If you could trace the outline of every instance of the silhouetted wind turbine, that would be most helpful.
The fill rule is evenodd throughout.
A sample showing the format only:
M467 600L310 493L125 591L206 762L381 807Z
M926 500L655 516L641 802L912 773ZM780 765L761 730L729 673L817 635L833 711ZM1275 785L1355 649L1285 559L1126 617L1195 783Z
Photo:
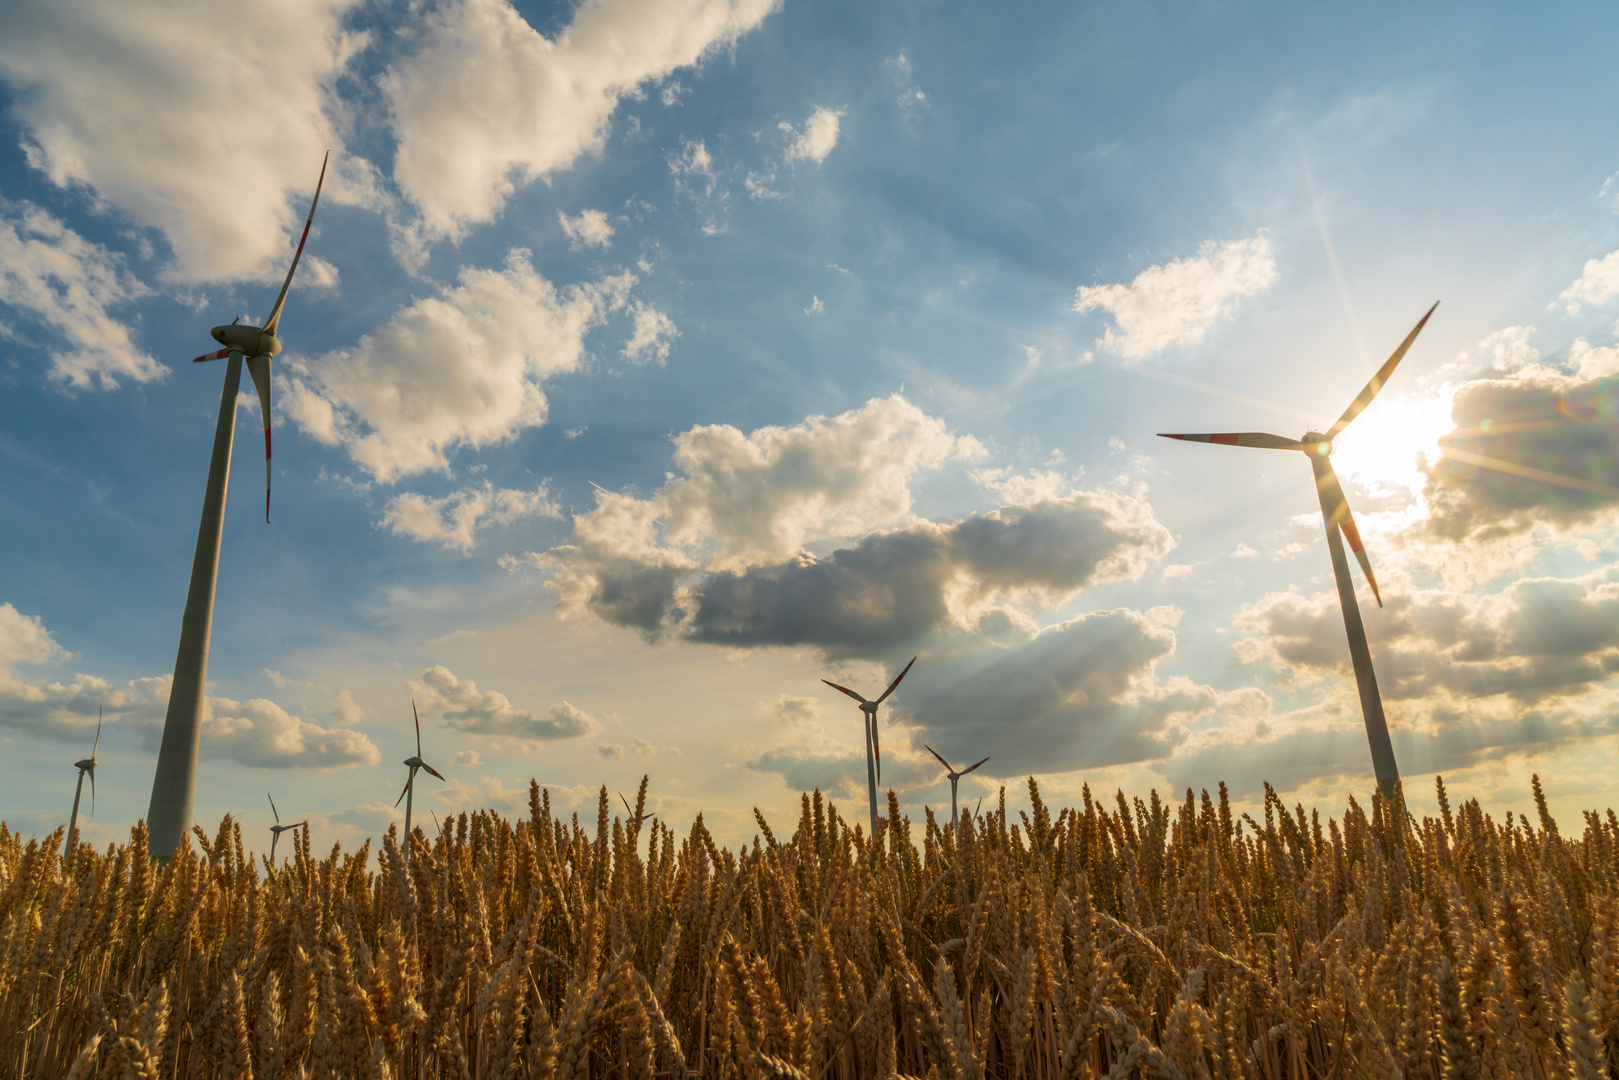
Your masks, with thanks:
M405 800L406 809L404 839L407 858L410 850L411 822L413 799L414 780L418 769L423 770L443 781L444 777L422 759L421 750L419 717L412 699L413 715L416 733L416 754L402 762L409 767L409 777L400 797L396 802L396 808L400 800Z
M94 772L97 764L96 753L99 743L99 735L102 725L102 710L98 707L98 725L91 754L88 758L77 761L75 765L79 772L68 830L63 852L64 858L70 858L73 852L76 832L76 823L85 775L89 773L92 789L92 816L95 802L95 783Z
M627 816L626 823L633 822L637 828L646 820L656 816L651 812L646 812L638 814L631 808L623 794L619 792L620 798L625 807Z
M266 450L266 519L268 523L271 432L271 358L283 349L277 333L288 293L306 243L327 167L324 159L319 181L292 263L270 314L262 328L236 323L212 328L211 335L226 348L196 358L196 362L228 358L191 576L148 815L151 854L162 861L170 857L191 823L213 611L241 370L244 358L260 399Z
M272 846L270 856L272 869L275 865L275 851L279 836L282 832L308 825L307 819L298 823L284 825L280 823L278 811L271 796L267 794L276 823L271 829L272 833Z
M877 824L877 785L880 779L880 745L877 728L877 711L880 704L891 695L916 661L915 656L875 701L868 700L855 691L824 679L822 681L833 688L857 700L864 717L871 821L871 837L875 840Z
M1330 461L1334 439L1370 404L1389 378L1439 304L1435 303L1326 433L1310 431L1296 440L1266 433L1162 434L1166 438L1248 447L1299 451L1308 455L1314 474L1376 776L1384 797L1392 798L1398 772L1342 539L1347 538L1380 607L1383 602L1353 516Z
M958 820L957 809L957 787L959 778L974 771L991 758L987 756L974 764L960 771L954 770L950 763L930 747L924 744L926 749L946 768L952 791L952 826L956 825Z

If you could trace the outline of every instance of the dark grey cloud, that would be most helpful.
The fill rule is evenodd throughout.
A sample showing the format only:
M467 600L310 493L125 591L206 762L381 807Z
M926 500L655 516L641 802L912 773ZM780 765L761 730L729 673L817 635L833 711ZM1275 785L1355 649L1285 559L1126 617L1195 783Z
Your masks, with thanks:
M1619 379L1603 370L1606 364L1589 362L1598 351L1585 346L1584 375L1569 376L1537 364L1512 378L1478 380L1464 385L1455 395L1453 410L1454 430L1440 441L1448 454L1426 468L1425 496L1431 510L1424 529L1435 538L1456 542L1500 541L1543 524L1560 529L1579 527L1611 513L1619 504Z
M835 657L868 655L952 626L974 629L987 618L991 630L1006 620L1005 605L1026 602L1055 603L1094 583L1137 576L1149 560L1166 554L1174 543L1143 498L1092 490L999 509L946 524L923 522L898 530L870 533L854 544L820 557L806 552L783 562L718 573L684 569L652 548L637 558L586 544L553 549L545 558L555 568L571 603L610 623L633 628L651 638L672 632L695 642L736 647L812 645Z
M984 773L1004 777L1116 765L1165 758L1185 737L1184 723L1217 707L1221 697L1211 688L1182 679L1158 680L1156 664L1173 654L1176 643L1169 613L1121 609L1089 613L1052 628L978 671L939 688L915 704L905 701L906 723L920 729L912 743L926 742L955 761L993 756Z

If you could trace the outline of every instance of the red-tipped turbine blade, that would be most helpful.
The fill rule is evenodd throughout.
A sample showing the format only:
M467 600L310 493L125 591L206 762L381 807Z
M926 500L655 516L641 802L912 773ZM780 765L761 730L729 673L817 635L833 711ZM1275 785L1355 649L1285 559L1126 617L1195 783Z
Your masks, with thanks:
M424 762L421 767L427 772L442 781L446 779L435 769Z
M194 363L211 361L228 357L231 350L227 348L211 353L202 355L194 358Z
M924 743L926 749L945 767L947 771L953 771L952 766L940 755L929 746Z
M987 756L963 771L961 775L965 775L975 770L991 759Z
M247 360L247 368L252 378L260 400L264 431L266 470L266 523L269 523L269 515L271 480L271 357L267 355L253 356Z
M396 802L395 807L397 808L399 804L403 801L405 794L409 791L415 775L412 773Z
M1379 607L1383 606L1377 584L1361 538L1345 495L1329 462L1323 462L1324 470L1319 477L1318 482L1324 501L1330 512L1327 516L1327 528L1338 527L1343 534L1367 578Z
M872 738L877 780L881 784L881 768L880 743L877 714L872 712L870 719Z
M627 820L634 818L634 813L628 803L626 798L619 792L620 799L624 806L625 807Z
M275 817L276 822L279 826L279 817L278 812L273 801L273 797L267 793L267 797L272 807L272 811Z
M864 704L866 700L863 696L852 690L824 679L821 679L824 683Z
M1272 434L1256 432L1237 432L1233 433L1158 433L1160 437L1189 441L1256 448L1302 450L1307 449L1309 444L1304 444L1296 440Z
M1329 440L1334 438L1368 406L1391 376L1394 370L1438 306L1437 301L1419 321L1396 350L1352 402L1340 418L1326 434Z
M889 685L882 695L875 702L879 704L890 695L891 695L914 664L918 657L914 657Z
M415 722L417 753L418 758L421 754L419 715L413 698L412 700L413 716Z
M329 156L329 150L324 159L316 190L294 258L285 279L284 284L270 315L262 328L272 335L276 333L280 316L310 230L311 223L318 203Z

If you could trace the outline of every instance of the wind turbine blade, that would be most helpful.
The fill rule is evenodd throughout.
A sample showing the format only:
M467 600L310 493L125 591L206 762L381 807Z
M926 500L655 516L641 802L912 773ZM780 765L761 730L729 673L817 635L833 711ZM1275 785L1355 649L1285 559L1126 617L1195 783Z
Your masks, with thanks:
M881 783L881 763L879 730L877 713L873 711L870 718L876 775L878 782Z
M275 820L278 826L280 824L278 812L273 801L273 797L267 793L267 799L269 800Z
M1160 437L1189 441L1256 448L1302 450L1308 449L1309 444L1302 443L1297 440L1267 433L1255 432L1238 432L1234 433L1158 433Z
M952 766L940 755L929 746L924 744L925 748L946 768L947 772L952 771Z
M421 767L427 772L442 781L446 779L435 769L424 762Z
M414 699L412 699L413 717L415 722L417 758L421 756L420 730L419 717Z
M406 793L410 790L414 777L414 771L412 771L412 775L407 779L407 783L396 801L395 808L403 801Z
M894 691L916 661L917 657L914 657L899 674L894 679L880 697L875 702L879 704L894 692Z
M1335 438L1368 406L1388 380L1438 305L1437 301L1419 321L1391 356L1368 383L1326 434L1329 440Z
M96 755L99 743L99 737L102 727L104 710L104 706L98 706L98 726L93 745L91 759L94 760Z
M823 682L835 689L853 698L863 704L867 703L866 699L858 693L850 689L837 684L833 683L828 680L822 679Z
M227 348L193 358L194 363L206 362L225 358L229 356L231 350Z
M263 326L264 331L274 335L277 329L280 316L310 230L311 223L318 203L329 156L329 150L324 159L316 190L303 231L292 262L279 295L270 315Z
M965 775L975 770L991 759L987 756L963 771L960 775Z
M88 770L92 788L92 802L91 813L93 817L96 798L95 767L92 765Z
M1328 528L1337 527L1343 534L1367 578L1379 607L1383 606L1379 589L1360 535L1345 495L1329 461L1320 461L1319 465L1318 484L1321 494Z
M626 810L627 820L634 819L635 815L621 791L619 793L620 799Z
M260 402L264 433L266 473L266 503L265 507L266 523L269 523L270 490L271 486L271 430L272 426L271 403L271 358L267 353L247 358L247 367L256 388Z

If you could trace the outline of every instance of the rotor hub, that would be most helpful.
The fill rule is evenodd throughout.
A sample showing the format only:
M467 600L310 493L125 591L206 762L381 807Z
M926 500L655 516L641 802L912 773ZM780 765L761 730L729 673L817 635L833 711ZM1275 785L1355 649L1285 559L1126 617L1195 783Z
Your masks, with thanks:
M275 356L283 349L280 340L273 334L258 327L237 323L214 327L210 332L211 336L222 345L242 352L248 356L267 355Z
M1330 456L1333 451L1333 443L1327 436L1319 432L1309 431L1300 438L1300 443L1305 444L1309 447L1308 452L1324 457Z
M875 703L869 702L862 702L859 707L862 711L875 716L879 707Z

